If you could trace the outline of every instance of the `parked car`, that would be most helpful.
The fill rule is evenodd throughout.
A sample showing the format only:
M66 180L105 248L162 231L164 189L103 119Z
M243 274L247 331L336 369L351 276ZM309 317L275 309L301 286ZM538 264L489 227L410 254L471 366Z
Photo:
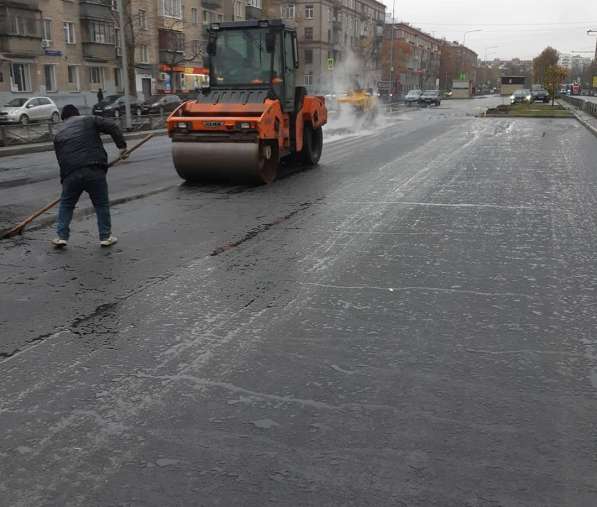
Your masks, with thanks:
M168 113L172 112L175 109L184 101L177 95L155 95L150 97L140 105L141 110L141 114L160 114L161 112Z
M121 95L109 95L95 105L92 111L94 115L113 117L117 118L125 114L125 97ZM137 115L141 113L141 105L135 97L130 97L131 113Z
M404 99L405 104L409 106L413 104L417 104L422 94L422 90L413 89L408 92Z
M527 89L518 89L511 95L510 100L511 104L524 103L530 104L533 102L533 98L531 90Z
M535 102L539 102L548 103L550 100L550 96L548 92L543 88L537 88L539 87L535 88L531 91L533 101Z
M0 123L19 123L26 125L33 121L50 121L57 123L60 119L60 113L55 103L49 97L33 97L31 98L14 98L0 109Z
M441 96L439 90L425 90L420 96L418 102L423 105L429 105L433 104L437 106L441 105Z

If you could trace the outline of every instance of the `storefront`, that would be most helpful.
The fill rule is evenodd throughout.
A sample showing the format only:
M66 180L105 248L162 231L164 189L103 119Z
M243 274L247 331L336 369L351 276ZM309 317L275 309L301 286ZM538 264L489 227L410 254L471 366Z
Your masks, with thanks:
M208 69L203 67L196 67L172 66L165 64L161 64L158 83L159 90L164 93L190 92L198 88L202 88L209 85Z

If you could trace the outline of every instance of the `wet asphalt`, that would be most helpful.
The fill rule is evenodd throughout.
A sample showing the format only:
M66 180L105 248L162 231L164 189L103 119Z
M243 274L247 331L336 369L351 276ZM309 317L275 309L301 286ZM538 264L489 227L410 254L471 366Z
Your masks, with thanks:
M576 120L475 118L474 113L500 98L444 102L441 107L403 112L355 136L345 124L333 126L318 169L287 168L277 183L267 187L181 184L172 167L166 137L155 140L110 174L114 230L121 240L113 249L98 248L94 217L81 212L73 224L73 240L65 251L50 250L51 228L38 228L0 244L0 485L1 505L163 506L168 505L343 505L591 506L597 504L596 419L597 407L596 262L597 141ZM53 197L58 187L51 153L0 159L0 219L5 225Z

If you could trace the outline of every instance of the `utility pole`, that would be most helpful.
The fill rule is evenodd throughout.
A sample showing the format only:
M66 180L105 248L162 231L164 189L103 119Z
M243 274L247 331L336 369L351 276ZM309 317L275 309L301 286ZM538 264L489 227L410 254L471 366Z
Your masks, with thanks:
M394 46L395 42L394 38L395 22L395 10L396 0L393 0L392 18L391 23L390 36L391 40L390 47L390 88L392 96L392 103L393 101L393 96L395 92L393 75L394 73Z
M130 101L130 86L127 66L128 62L128 51L125 30L124 5L123 0L119 0L118 5L119 15L121 46L121 76L123 80L124 90L125 98L124 96L125 106L125 121L126 129L129 130L132 128L132 123Z

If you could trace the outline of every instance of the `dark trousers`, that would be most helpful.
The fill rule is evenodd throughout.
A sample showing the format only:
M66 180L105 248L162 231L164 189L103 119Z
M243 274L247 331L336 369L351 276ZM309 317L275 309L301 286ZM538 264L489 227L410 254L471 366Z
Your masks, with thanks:
M57 224L57 234L60 239L68 240L70 235L70 225L75 207L83 191L88 193L95 209L96 214L100 240L108 239L111 234L111 222L106 172L100 167L84 167L68 175L62 182L62 191Z

